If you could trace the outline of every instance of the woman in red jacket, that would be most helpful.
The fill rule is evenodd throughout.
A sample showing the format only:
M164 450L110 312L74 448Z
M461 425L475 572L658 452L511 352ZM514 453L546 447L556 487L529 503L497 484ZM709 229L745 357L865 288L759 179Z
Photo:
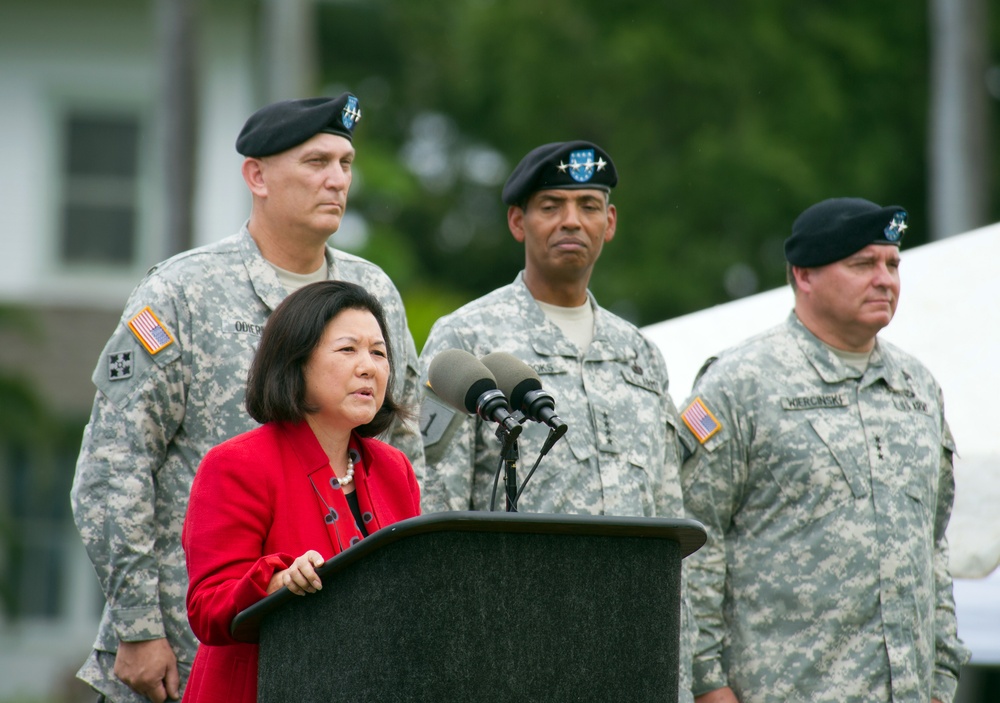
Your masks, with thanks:
M341 281L326 281L305 286L285 299L268 319L248 377L246 403L249 414L263 426L218 445L204 457L194 481L182 537L190 580L186 603L191 627L201 642L184 695L184 701L256 701L258 646L234 641L228 632L236 614L283 586L300 596L323 588L315 568L381 527L419 514L419 489L411 464L403 453L373 438L406 413L391 397L391 350L381 305L361 287Z

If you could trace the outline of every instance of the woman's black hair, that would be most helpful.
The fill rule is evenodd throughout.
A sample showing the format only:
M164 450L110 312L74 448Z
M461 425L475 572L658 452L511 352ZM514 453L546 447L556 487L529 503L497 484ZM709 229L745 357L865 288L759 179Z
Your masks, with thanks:
M328 322L346 309L368 310L375 317L385 341L389 372L384 401L372 421L355 429L362 437L373 437L386 431L396 419L408 416L408 412L394 400L391 390L393 383L393 356L383 309L377 298L359 285L342 281L323 281L304 286L285 298L267 320L248 375L245 403L251 418L261 423L278 421L299 422L316 409L308 404L305 397L304 366L322 337Z

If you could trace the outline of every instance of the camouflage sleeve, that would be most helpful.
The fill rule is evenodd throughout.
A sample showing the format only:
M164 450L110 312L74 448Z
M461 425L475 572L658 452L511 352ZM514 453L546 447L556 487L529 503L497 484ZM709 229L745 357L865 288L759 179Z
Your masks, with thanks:
M666 412L668 417L665 442L664 473L661 484L658 488L656 515L674 518L684 517L686 512L681 485L680 472L682 456L678 425L681 421L672 400L667 396L666 403L669 407Z
M706 528L707 540L704 546L685 560L688 579L688 592L698 634L693 657L693 694L698 695L729 685L722 657L726 628L724 613L726 570L726 535L738 501L738 494L746 473L746 463L741 446L741 432L733 402L722 389L724 384L703 379L696 385L694 393L681 412L682 419L688 415L688 409L699 400L712 411L721 426L717 432L706 438L699 439L683 421L680 429L684 443L695 449L685 460L681 469L681 482L688 516L700 521Z
M71 493L74 520L101 584L113 627L120 641L150 640L165 636L159 597L159 560L156 542L159 521L169 523L169 516L156 516L156 476L165 461L167 448L184 415L186 386L178 341L152 355L140 346L127 324L133 315L150 302L169 330L177 331L177 318L172 301L140 299L134 294L118 327L102 353L93 377L97 390L91 417L84 434Z
M662 417L666 418L663 464L654 485L655 515L668 518L681 518L686 516L680 476L682 448L679 432L681 421L676 407L669 391L669 380L666 364L657 347L647 345L647 353L651 356L647 366L654 371L654 377L660 379L659 397L662 408ZM693 701L692 691L693 681L692 661L698 638L698 631L690 600L690 577L688 564L691 556L682 562L681 580L681 599L679 695L678 702L683 703Z
M680 422L679 414L669 393L664 392L665 413L668 419L666 435L664 465L664 480L659 492L662 497L658 502L656 514L668 517L687 517L682 494L680 472L682 454L678 426ZM698 640L698 629L691 602L689 557L682 562L681 581L681 631L680 642L679 703L693 700L693 662Z
M435 355L446 349L467 349L458 334L443 325L435 324L421 353L420 360L422 391L421 416L420 424L427 467L427 480L423 488L423 506L425 511L432 512L472 509L476 435L476 421L474 417L454 408L436 395L428 384L428 368Z
M685 510L680 480L681 448L679 433L680 417L670 393L666 365L657 349L650 352L653 358L652 365L657 369L658 377L663 379L660 390L660 401L662 408L662 416L666 419L663 466L655 488L656 515L671 518L685 517Z
M938 490L938 501L935 519L935 552L933 565L936 589L935 666L933 697L945 703L951 703L955 697L960 669L969 660L969 652L958 638L952 583L949 567L949 550L945 532L950 518L955 489L953 465L953 456L955 452L955 443L946 421L944 421L943 441Z
M693 673L693 661L698 641L698 630L691 602L689 590L690 579L688 563L686 558L682 563L681 582L679 665L679 688L678 703L692 703L694 686Z
M369 279L360 278L356 282L376 292L382 304L393 345L394 362L393 367L395 377L393 390L396 401L413 413L412 418L397 422L381 439L401 450L407 455L419 480L424 471L424 461L423 446L416 418L420 402L418 357L412 334L408 326L405 308L401 297L393 282L378 268L377 275Z
M415 345L408 327L404 324L404 328L400 333L405 340L405 364L401 381L396 386L400 389L396 399L414 415L393 425L386 441L405 453L410 460L421 487L426 482L426 470L423 443L418 422L418 416L421 400L419 381L419 364Z

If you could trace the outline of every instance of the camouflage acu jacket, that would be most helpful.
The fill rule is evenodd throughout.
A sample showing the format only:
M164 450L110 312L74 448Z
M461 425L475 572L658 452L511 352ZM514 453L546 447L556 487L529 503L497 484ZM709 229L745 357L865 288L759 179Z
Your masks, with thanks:
M463 349L478 357L497 351L509 352L531 366L540 376L543 388L555 397L555 411L570 428L542 460L519 500L518 510L528 512L638 516L685 517L679 481L680 447L677 435L678 415L668 391L667 369L659 349L631 324L599 307L592 295L588 297L594 312L594 338L583 353L546 317L526 287L521 272L514 282L466 305L436 322L421 353L421 379L425 394L420 415L428 472L423 495L425 510L489 510L501 446L495 435L496 425L453 409L426 387L428 366L436 354L447 349ZM681 601L680 702L690 701L691 663L694 629L686 597ZM523 480L548 437L548 427L528 421L518 439L520 459L519 480ZM504 510L502 478L495 509Z
M954 696L959 669L969 656L957 637L945 532L953 501L953 440L944 417L941 390L920 362L886 342L878 340L865 373L844 364L791 314L786 322L705 363L683 413L682 439L694 450L681 469L688 512L707 526L710 542L688 560L692 602L701 633L694 666L696 694L731 685L741 701L929 701L932 696L947 702Z
M93 377L97 392L90 422L86 427L71 496L76 523L105 593L106 604L94 650L114 652L119 642L167 637L180 661L192 662L198 644L188 625L185 609L187 574L180 539L190 486L202 457L211 447L257 425L246 412L243 402L247 372L264 323L286 293L244 226L241 232L211 245L182 253L152 268L128 299L121 321L102 353ZM417 409L417 356L399 293L383 271L366 260L328 248L329 277L358 283L373 292L384 305L395 353L396 397ZM419 476L423 469L422 445L415 423L397 425L388 439L409 456Z
M488 510L501 446L494 434L496 426L453 409L426 387L427 369L435 354L447 349L463 349L478 357L497 351L509 352L531 366L540 376L543 388L554 396L556 412L570 428L545 457L518 502L524 512L534 512L684 517L679 485L678 414L668 392L667 368L658 349L629 323L600 308L591 296L595 317L594 339L583 354L542 312L519 276L513 283L468 304L435 323L421 354L421 378L425 391L421 423L429 472L436 476L427 486L424 501L428 510ZM549 431L545 425L528 422L518 439L523 477L539 453ZM497 509L503 510L502 494Z

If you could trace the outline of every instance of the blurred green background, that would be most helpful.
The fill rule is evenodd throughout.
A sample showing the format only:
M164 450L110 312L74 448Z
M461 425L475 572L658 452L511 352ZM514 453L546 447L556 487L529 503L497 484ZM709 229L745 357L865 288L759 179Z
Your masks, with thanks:
M621 178L612 196L619 209L619 233L603 254L591 286L600 302L641 326L781 285L784 281L783 241L795 216L810 204L831 196L854 196L906 206L912 215L907 247L929 238L928 163L931 68L928 6L913 1L808 3L780 0L651 3L639 1L557 0L470 1L423 0L416 2L331 3L320 6L322 82L355 89L367 111L358 139L364 185L351 201L371 225L371 238L362 253L385 267L402 289L418 347L437 316L510 280L523 262L523 251L508 234L499 187L519 159L535 145L580 137L599 143L613 156ZM1000 218L1000 198L992 196L981 225ZM989 27L995 62L1000 29L995 15ZM998 123L1000 104L994 99L988 105L990 123Z
M783 242L796 215L818 199L851 195L908 208L911 217L904 248L959 231L934 221L942 149L933 119L947 98L934 78L943 63L940 13L950 0L803 2L799 0L740 0L653 2L646 0L300 0L101 0L94 5L148 17L149 29L170 12L192 12L188 28L203 46L222 45L233 37L211 35L198 18L232 16L253 26L254 40L266 45L268 14L280 4L301 6L311 66L304 93L333 94L349 89L360 97L364 116L356 134L356 176L349 203L353 226L332 241L383 266L403 294L418 350L436 318L513 279L523 263L523 249L509 235L500 189L509 172L527 151L544 142L583 138L602 144L615 161L621 179L612 197L619 214L618 231L597 265L591 287L599 302L641 327L784 284ZM25 642L39 634L82 641L81 662L94 632L101 599L92 582L82 605L67 606L65 578L67 553L82 553L69 513L68 493L86 412L53 402L37 388L32 358L58 360L41 370L51 374L65 348L86 350L86 370L77 380L90 398L89 373L121 307L118 302L86 343L40 326L30 301L0 300L0 347L19 347L21 363L0 354L0 679ZM953 155L976 163L962 230L1000 220L1000 197L993 179L1000 162L994 139L1000 119L1000 13L986 0L954 0L981 13L958 32L957 54L975 53L969 84L975 99L956 107L976 138ZM18 703L91 700L90 692L73 682L74 665ZM71 0L45 0L53 26L72 32L67 16L89 10ZM139 268L148 267L178 246L141 248ZM39 56L10 57L0 51L0 74ZM25 0L0 0L0 24ZM6 168L30 171L33 163L8 163ZM22 235L5 227L6 246ZM89 564L75 567L90 580ZM219 238L240 226L233 220Z

